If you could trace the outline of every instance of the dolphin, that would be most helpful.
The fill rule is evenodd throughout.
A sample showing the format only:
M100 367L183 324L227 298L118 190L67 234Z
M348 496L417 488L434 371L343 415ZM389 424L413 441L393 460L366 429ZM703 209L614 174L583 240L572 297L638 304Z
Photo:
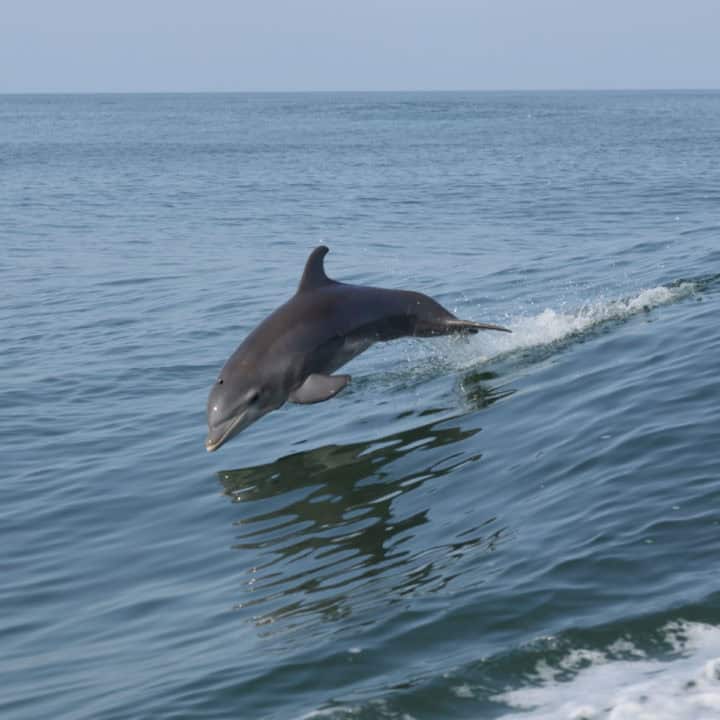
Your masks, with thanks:
M252 331L227 360L210 392L207 405L208 434L205 443L206 451L213 451L263 416L288 402L306 404L322 402L332 398L351 381L350 375L333 373L375 343L408 336L425 337L453 334L473 334L481 330L511 331L503 326L459 319L430 297L418 292L353 285L332 280L325 274L324 259L329 247L322 245L313 250L308 259L296 293Z

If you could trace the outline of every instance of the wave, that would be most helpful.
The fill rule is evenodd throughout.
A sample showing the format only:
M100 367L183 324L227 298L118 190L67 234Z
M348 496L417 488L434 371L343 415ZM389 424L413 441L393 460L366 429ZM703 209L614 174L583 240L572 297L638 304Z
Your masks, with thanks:
M474 385L478 381L493 381L522 367L540 362L575 343L584 341L614 323L622 323L637 315L649 313L659 307L672 304L703 292L712 284L720 279L720 275L707 279L690 279L644 289L624 298L597 298L567 311L547 307L537 314L511 313L504 317L482 318L502 323L511 329L512 333L485 332L468 338L455 336L438 338L432 344L425 341L414 341L404 352L405 362L385 370L380 380L388 387L395 389L417 386L437 378L439 372L446 374L463 373L462 385ZM379 380L376 373L354 376L354 383L345 394L351 394L368 386L375 387ZM481 314L455 308L456 315L475 317Z
M674 621L665 625L661 632L661 642L669 648L670 659L648 658L647 653L623 636L602 650L575 648L551 663L546 658L538 661L526 687L510 690L492 698L519 711L504 715L503 720L515 718L527 720L598 720L603 717L612 720L677 720L720 717L720 627L698 622Z

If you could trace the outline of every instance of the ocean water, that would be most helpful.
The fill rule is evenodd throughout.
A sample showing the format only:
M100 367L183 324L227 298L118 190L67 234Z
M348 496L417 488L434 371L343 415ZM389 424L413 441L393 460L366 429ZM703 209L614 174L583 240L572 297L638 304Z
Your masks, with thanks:
M0 570L0 717L16 719L399 718L705 719L720 715L720 98L717 92L463 93L0 96ZM354 382L334 400L313 406L285 406L210 455L204 449L206 396L221 365L247 332L294 291L309 251L328 243L327 274L343 281L425 291L464 318L507 324L513 335L486 333L468 339L405 340L375 346L346 367Z

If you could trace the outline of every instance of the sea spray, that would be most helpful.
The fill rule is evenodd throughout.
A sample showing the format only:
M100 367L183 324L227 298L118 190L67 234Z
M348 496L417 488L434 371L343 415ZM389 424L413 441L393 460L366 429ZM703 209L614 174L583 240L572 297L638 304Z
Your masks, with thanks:
M682 300L695 292L695 284L690 280L678 284L668 286L662 285L642 290L628 298L612 299L601 298L586 302L573 311L561 311L548 307L533 315L520 314L512 315L502 321L512 330L512 334L482 334L479 341L447 343L449 364L460 371L502 357L510 356L518 351L538 347L563 344L575 337L581 337L608 323L625 321L636 315L649 312L659 307Z

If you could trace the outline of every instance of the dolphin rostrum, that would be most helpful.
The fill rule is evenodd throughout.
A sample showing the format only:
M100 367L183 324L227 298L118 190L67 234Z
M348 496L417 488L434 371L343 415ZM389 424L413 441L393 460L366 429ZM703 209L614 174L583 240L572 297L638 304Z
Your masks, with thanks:
M320 245L309 256L298 289L293 297L276 310L251 332L225 363L209 395L207 406L208 434L205 444L207 451L215 451L229 439L269 412L280 407L287 401L303 404L322 402L333 397L350 382L350 375L332 375L335 371L375 343L407 336L424 337L443 335L476 333L480 330L511 331L501 326L458 319L433 299L418 292L352 285L332 280L325 273L323 260L329 248Z

